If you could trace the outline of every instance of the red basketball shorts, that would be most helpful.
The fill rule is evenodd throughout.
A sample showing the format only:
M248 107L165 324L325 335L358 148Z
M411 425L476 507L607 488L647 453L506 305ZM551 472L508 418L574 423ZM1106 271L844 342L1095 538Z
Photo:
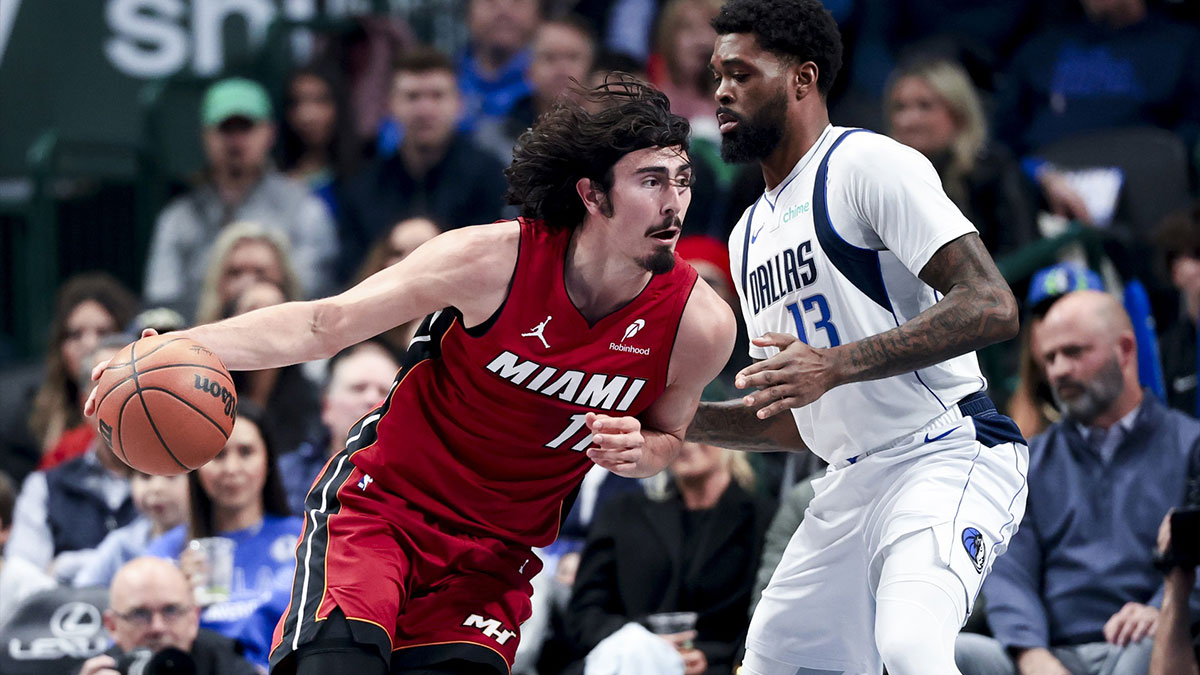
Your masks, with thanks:
M519 641L519 625L531 615L530 580L542 566L531 550L498 539L457 533L437 524L396 495L387 493L341 453L329 461L307 497L304 529L296 551L297 566L288 610L277 625L270 659L272 672L290 672L293 652L314 638L321 624L336 607L345 614L356 642L375 645L394 667L417 667L455 658L487 664L502 674L510 671Z

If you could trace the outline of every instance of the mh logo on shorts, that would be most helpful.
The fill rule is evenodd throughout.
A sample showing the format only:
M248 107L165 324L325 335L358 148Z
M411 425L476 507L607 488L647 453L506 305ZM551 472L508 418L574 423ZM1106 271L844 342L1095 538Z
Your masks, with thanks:
M498 644L503 645L511 638L516 636L516 632L503 629L502 624L499 620L487 618L477 614L471 614L463 621L462 626L473 627L478 629L486 636L495 639Z
M983 569L986 557L986 549L982 534L976 528L968 527L963 530L961 535L961 539L965 549L972 559L976 571L981 574Z

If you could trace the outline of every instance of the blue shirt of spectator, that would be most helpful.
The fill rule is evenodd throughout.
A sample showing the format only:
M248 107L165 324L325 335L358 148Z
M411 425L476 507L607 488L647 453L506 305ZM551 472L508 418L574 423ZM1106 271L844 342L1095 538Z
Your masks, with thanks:
M516 103L532 94L532 87L525 75L532 56L530 49L523 49L511 59L492 77L486 77L472 53L469 49L460 56L457 67L458 82L463 101L462 130L472 130L480 117L504 117Z
M282 589L285 594L290 585L295 565L295 549L302 527L302 519L297 516L280 516L267 514L257 526L221 534L234 542L233 578L229 599L204 608L201 615L201 627L210 629L227 636L247 642L249 637L243 634L243 626L252 615ZM171 559L178 559L188 543L187 525L180 525L148 545L146 554ZM262 655L261 665L266 666L265 656L271 645L247 645L249 651Z
M996 135L1024 153L1066 137L1093 130L1125 126L1154 125L1176 131L1189 143L1194 142L1200 127L1200 32L1151 14L1134 24L1114 29L1098 23L1082 23L1044 32L1029 42L1014 58L1006 87L1002 88L997 104Z
M305 512L305 501L312 484L329 458L330 433L327 427L321 424L316 434L309 440L301 444L297 450L280 456L277 461L279 473L287 498L289 509L292 513L301 514Z
M1184 504L1189 473L1200 466L1200 422L1167 408L1152 396L1147 395L1126 431L1116 424L1108 434L1121 434L1119 441L1106 441L1094 449L1074 422L1058 423L1030 442L1029 499L1025 517L1006 554L999 558L983 589L987 602L988 622L995 636L1004 646L1044 647L1104 641L1103 626L1126 602L1160 605L1162 578L1152 561L1158 526L1169 509Z

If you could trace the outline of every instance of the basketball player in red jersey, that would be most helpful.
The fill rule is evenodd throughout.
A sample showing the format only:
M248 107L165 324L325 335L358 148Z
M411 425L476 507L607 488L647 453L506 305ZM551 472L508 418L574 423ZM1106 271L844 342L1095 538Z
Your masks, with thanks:
M687 121L670 113L666 96L637 82L621 81L591 91L584 105L565 104L544 116L520 139L508 175L511 201L522 206L522 219L450 231L430 241L402 261L333 298L270 307L184 332L216 353L233 370L268 368L319 358L420 316L428 314L384 403L350 428L345 451L331 458L309 494L289 607L276 629L271 673L379 675L385 673L509 673L521 624L530 615L530 580L541 567L531 548L551 543L577 486L593 462L623 476L642 477L657 473L675 457L705 385L717 374L733 349L734 323L730 309L673 251L691 195Z

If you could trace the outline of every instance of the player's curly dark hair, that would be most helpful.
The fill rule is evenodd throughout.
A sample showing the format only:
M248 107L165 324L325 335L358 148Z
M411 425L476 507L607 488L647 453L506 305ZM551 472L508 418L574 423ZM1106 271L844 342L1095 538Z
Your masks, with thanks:
M606 192L612 187L612 168L624 155L641 149L679 147L687 151L690 128L687 119L671 113L669 100L663 93L625 73L611 73L602 85L590 90L575 88L582 102L563 101L537 120L534 126L521 135L515 146L512 163L505 171L509 186L506 196L509 204L519 205L522 217L544 220L549 227L572 229L582 223L586 210L574 187L580 178L589 178Z
M742 33L754 35L762 48L782 58L815 63L818 70L818 91L823 96L827 96L842 65L842 41L836 22L820 0L728 0L711 24L719 35Z

